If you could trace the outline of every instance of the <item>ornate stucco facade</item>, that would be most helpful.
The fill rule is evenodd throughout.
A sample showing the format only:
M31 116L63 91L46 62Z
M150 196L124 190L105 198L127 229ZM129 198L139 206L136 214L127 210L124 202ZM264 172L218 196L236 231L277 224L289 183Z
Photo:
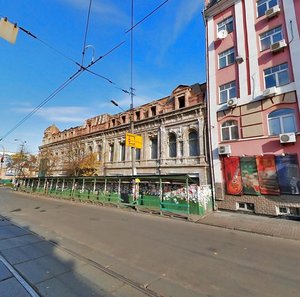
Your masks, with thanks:
M65 175L62 164L68 143L72 140L80 142L85 151L96 153L98 161L97 176L132 175L132 155L131 148L125 145L125 132L131 132L131 118L133 121L134 133L143 137L143 149L134 151L136 172L137 175L155 175L188 174L199 178L200 185L210 183L210 177L208 164L205 92L206 84L195 84L191 86L179 85L169 96L114 115L104 114L86 120L83 126L76 127L61 131L54 125L44 131L43 143L40 147L40 154L47 151L59 158L55 170L51 175Z

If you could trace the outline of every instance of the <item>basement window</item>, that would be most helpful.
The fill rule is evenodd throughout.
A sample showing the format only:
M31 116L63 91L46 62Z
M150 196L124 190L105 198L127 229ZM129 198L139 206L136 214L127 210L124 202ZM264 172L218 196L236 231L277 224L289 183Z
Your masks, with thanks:
M281 206L277 207L277 214L280 215L285 215L289 216L300 217L300 207L290 207L284 206Z
M237 208L238 210L249 211L254 212L255 206L254 208L254 203L238 202L237 204Z

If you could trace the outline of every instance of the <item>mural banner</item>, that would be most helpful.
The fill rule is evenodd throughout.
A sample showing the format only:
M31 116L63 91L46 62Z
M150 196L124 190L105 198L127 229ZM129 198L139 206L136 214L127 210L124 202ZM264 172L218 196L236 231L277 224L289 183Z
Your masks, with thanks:
M243 186L243 190L244 194L253 195L259 195L260 193L259 185L257 168L255 156L251 157L246 156L248 157L241 157L240 161L241 171Z
M288 194L299 195L300 193L300 175L299 170L298 159L296 154L291 154L293 155L277 156L275 157L278 177L280 190L282 194Z
M266 194L279 195L280 193L278 182L276 169L275 162L275 156L273 155L266 155L262 156L256 156L256 160L258 172L258 176L261 194Z
M225 173L225 177L227 194L236 195L241 195L242 193L243 188L242 183L240 165L240 158L238 157L228 157L224 159Z

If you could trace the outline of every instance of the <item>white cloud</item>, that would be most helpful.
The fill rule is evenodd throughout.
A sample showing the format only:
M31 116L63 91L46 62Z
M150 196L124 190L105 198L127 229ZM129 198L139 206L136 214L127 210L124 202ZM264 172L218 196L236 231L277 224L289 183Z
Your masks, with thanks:
M203 5L202 1L190 0L181 0L177 6L175 12L168 16L167 20L167 24L164 25L164 30L161 31L160 40L161 40L160 45L161 45L160 49L161 51L158 60L161 60L166 53L169 48L173 45L184 31L191 21L196 17L201 18L201 9Z
M120 9L120 5L118 6L111 3L112 2L107 0L105 1L96 1L94 0L92 3L92 8L91 10L92 14L97 13L95 14L101 15L101 20L106 22L122 24L126 24L129 23L129 19L127 15ZM88 10L89 1L85 0L58 0L61 2L70 6L74 7L74 8L86 11Z
M84 107L70 107L64 106L66 107L48 107L39 109L34 115L42 118L51 122L58 123L66 123L83 122L87 119L94 116L93 112L89 109ZM14 111L20 113L28 114L34 109L32 108L15 108Z

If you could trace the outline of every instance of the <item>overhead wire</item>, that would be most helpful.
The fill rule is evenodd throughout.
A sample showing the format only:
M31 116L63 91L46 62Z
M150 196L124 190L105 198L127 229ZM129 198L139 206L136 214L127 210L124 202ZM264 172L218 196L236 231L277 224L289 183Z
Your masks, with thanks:
M92 0L90 0L89 5L87 20L86 24L86 28L84 38L82 54L82 60L81 65L85 64L84 63L84 59L86 48L86 44L88 32L90 20L91 8L92 4Z
M123 40L103 55L98 57L95 61L91 61L85 68L83 65L84 55L87 37L89 19L90 15L92 0L90 1L87 24L86 29L84 41L84 47L82 59L82 64L80 64L76 61L42 40L35 35L30 32L22 27L18 26L20 30L37 40L52 50L66 58L74 63L81 68L78 70L69 78L47 97L29 113L0 138L0 142L4 139L14 131L20 126L28 119L59 93L76 79L84 72L86 71L103 79L104 79L110 83L115 85L115 89L116 88L124 92L124 93L131 94L131 96L136 96L133 94L132 81L132 73L131 76L131 88L130 92L127 90L119 87L109 79L88 69L99 61L110 54L124 44L127 41ZM166 0L157 7L143 18L135 24L133 24L133 6L132 9L132 15L131 28L124 33L130 32L158 10L165 4L170 0ZM132 62L133 49L131 47L131 64ZM132 7L133 5L133 0L132 1Z
M72 75L62 84L57 88L55 90L30 112L21 120L7 132L0 138L0 142L4 139L14 131L20 126L28 119L59 93L72 82L79 77L82 73L86 71L97 62L101 59L109 55L110 54L124 43L126 41L123 41L116 46L111 49L106 53L98 58L95 62L91 62L88 66L80 68Z

